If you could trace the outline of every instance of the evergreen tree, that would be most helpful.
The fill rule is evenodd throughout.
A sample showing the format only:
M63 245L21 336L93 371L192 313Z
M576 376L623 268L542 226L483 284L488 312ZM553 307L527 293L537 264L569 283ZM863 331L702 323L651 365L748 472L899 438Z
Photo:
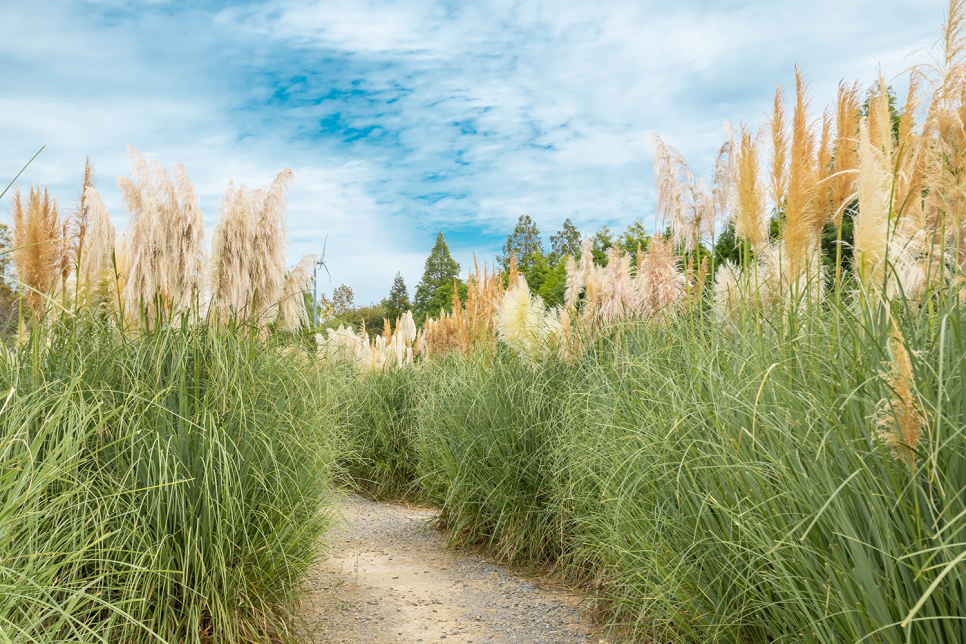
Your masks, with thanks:
M516 225L503 247L503 253L497 258L505 272L509 269L511 255L515 253L517 257L517 264L520 271L525 273L535 260L537 255L543 255L543 248L539 230L536 224L529 215L520 215Z
M439 232L434 246L425 263L424 273L420 282L417 286L413 306L414 312L423 320L427 315L434 316L439 313L439 307L434 299L436 292L442 287L447 287L449 291L449 300L447 304L451 306L452 302L452 284L459 274L460 265L452 258L442 232Z
M579 232L568 217L564 222L561 230L550 237L551 247L551 259L553 263L557 263L569 255L576 258L579 254L581 241Z
M400 317L411 308L407 289L402 274L397 272L388 297L385 301L386 314L391 324L395 325L395 320Z

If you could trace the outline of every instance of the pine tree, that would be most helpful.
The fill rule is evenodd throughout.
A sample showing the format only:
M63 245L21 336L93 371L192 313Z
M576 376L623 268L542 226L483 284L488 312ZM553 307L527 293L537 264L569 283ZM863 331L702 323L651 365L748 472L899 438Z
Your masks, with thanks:
M405 312L411 308L407 289L402 274L397 272L387 300L385 300L386 315L390 322L394 326L396 318L401 317Z
M522 272L526 272L535 260L536 256L543 254L543 248L539 230L536 224L529 215L520 215L516 225L503 247L503 254L498 257L499 262L505 271L509 269L511 254L516 254L518 267Z
M461 267L452 257L449 250L442 232L439 232L434 246L426 261L423 277L417 286L413 305L414 311L421 319L427 315L435 317L439 312L434 296L438 290L448 285L451 292L453 280L457 278ZM452 300L450 295L450 305Z
M551 258L554 265L569 255L575 258L579 255L581 241L579 231L568 217L564 222L561 230L550 237L551 247Z

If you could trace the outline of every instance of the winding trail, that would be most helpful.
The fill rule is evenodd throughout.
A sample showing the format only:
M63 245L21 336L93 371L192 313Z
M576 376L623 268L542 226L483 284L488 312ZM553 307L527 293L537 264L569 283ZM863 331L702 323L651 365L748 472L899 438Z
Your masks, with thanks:
M429 526L434 511L370 501L354 495L346 495L338 501L341 518L325 536L326 559L309 572L311 594L302 607L308 632L314 642L350 644L404 642L490 644L598 644L610 640L592 634L589 625L580 618L581 594L546 585L539 580L517 577L483 558L446 549L442 536Z

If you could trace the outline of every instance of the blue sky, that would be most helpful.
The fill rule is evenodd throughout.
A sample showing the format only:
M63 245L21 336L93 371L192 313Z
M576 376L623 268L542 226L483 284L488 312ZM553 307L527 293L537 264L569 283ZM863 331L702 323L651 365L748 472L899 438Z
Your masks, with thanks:
M384 298L397 271L402 271L412 295L437 231L442 229L458 262L468 268L474 249L481 261L493 257L520 214L530 214L548 239L568 216L586 234L605 224L618 231L638 217L655 229L648 133L655 132L683 152L696 172L706 171L723 139L723 120L761 124L777 83L790 86L797 62L810 80L817 109L832 102L839 79L873 81L878 65L890 80L922 57L913 53L937 40L945 2L888 0L587 2L287 1L250 2L93 0L87 2L3 0L0 10L0 142L0 177L12 177L43 143L48 146L19 181L48 183L65 206L76 196L86 154L91 154L100 178L99 188L117 225L126 223L114 177L128 174L127 143L166 164L182 162L197 187L210 226L228 180L260 187L286 166L296 171L289 209L292 264L304 253L325 250L333 281L319 284L326 293L342 282L352 285L361 303Z

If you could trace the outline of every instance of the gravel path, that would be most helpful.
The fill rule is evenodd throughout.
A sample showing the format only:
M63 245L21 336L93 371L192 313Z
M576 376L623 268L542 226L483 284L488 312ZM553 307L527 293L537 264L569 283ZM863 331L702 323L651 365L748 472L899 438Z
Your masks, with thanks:
M328 558L310 571L311 595L304 605L305 625L313 641L347 644L405 642L491 644L598 644L609 640L590 635L590 627L580 619L581 595L566 590L538 586L540 581L517 577L483 558L447 550L441 535L429 527L434 511L369 501L351 494L340 501L342 517L325 537Z

